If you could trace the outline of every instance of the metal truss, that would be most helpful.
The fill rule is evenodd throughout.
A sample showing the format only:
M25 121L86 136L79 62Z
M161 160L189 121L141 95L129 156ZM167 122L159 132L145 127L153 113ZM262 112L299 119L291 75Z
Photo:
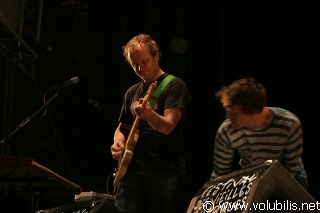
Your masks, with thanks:
M20 9L19 9L17 29L13 29L3 16L0 13L0 53L10 62L16 65L20 69L28 75L33 76L35 63L38 58L38 54L37 54L40 36L40 31L42 15L43 4L43 0L22 0L21 3Z

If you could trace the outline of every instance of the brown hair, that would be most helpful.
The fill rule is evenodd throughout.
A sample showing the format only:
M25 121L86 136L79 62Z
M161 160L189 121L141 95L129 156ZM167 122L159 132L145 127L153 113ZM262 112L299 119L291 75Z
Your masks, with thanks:
M234 106L239 107L242 112L246 114L253 114L257 112L261 112L267 103L267 94L264 86L253 78L246 78L240 79L235 81L228 86L224 86L220 90L216 92L215 96L220 99L220 101L223 105L224 108L228 108Z

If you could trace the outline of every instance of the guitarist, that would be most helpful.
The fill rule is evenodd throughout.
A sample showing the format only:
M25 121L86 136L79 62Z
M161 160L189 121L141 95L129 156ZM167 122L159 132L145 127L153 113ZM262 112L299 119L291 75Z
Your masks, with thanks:
M168 74L161 69L160 64L160 52L159 47L155 40L148 34L140 34L133 37L127 44L123 46L123 55L126 61L133 69L141 81L130 87L125 93L119 119L119 124L114 133L114 142L111 148L111 153L114 159L118 161L122 159L125 149L125 145L133 124L138 115L140 121L138 129L139 133L134 149L134 153L126 172L116 190L116 198L115 202L116 206L120 212L133 213L144 213L151 212L153 213L186 212L186 209L179 209L181 205L177 203L177 198L182 197L181 178L179 171L179 163L180 153L182 149L182 135L187 106L191 99L190 95L184 82L181 78L176 77L171 80L162 91L151 108L149 101L144 102L143 99L150 84L156 81L158 86Z

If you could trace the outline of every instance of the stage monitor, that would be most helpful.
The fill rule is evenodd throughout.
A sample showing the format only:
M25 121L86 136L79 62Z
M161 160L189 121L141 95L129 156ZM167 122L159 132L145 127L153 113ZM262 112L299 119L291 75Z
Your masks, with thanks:
M297 182L295 178L290 175L280 162L276 161L267 161L266 163L248 168L242 169L236 171L207 182L203 186L193 198L190 203L188 210L188 213L203 213L236 212L286 211L293 212L320 212L320 204Z

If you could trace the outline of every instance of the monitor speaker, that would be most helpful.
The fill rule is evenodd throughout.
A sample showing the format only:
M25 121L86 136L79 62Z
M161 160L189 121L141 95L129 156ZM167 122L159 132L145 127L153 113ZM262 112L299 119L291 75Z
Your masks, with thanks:
M268 161L261 165L260 165L238 170L205 183L195 196L191 200L187 213L230 212L255 212L279 210L285 212L319 212L320 210L315 200L297 181L292 175L291 176L279 161Z

